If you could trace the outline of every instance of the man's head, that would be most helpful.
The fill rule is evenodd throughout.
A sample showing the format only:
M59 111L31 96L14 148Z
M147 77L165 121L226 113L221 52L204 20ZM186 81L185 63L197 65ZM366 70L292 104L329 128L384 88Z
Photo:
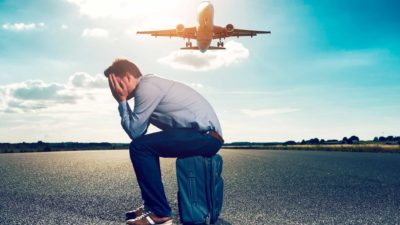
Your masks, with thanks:
M121 87L123 91L120 93L127 92L128 94L127 99L132 98L137 84L137 79L142 76L141 72L135 64L125 59L117 59L104 71L104 75L109 79L110 84L110 88L115 98L120 98L115 95L118 92L116 87ZM122 100L126 97L122 96Z
M108 79L109 75L114 74L119 77L121 78L127 75L130 75L136 78L138 78L142 75L140 71L136 65L126 59L116 59L112 64L112 65L107 68L104 72L104 74Z

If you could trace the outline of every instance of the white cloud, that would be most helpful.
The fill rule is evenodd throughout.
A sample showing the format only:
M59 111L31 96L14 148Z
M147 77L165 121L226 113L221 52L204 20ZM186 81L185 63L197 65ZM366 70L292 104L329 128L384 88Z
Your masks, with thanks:
M179 6L184 0L170 0L166 1L154 0L145 0L147 1L139 0L68 0L66 1L78 7L81 14L93 19L106 18L127 19L140 16L146 16L159 13L157 12L170 11L175 7Z
M191 83L185 82L183 82L183 83L196 89L199 89L204 88L204 85L201 83L189 82Z
M234 63L237 63L249 57L249 50L240 43L234 41L230 41L226 43L226 50L208 50L207 52L203 53L197 50L190 51L182 50L173 51L167 56L158 60L161 64L166 64L176 69L188 70L193 71L203 71L214 70L219 68L223 66L228 66Z
M0 111L7 112L26 112L33 111L50 107L56 104L73 103L77 100L79 96L71 91L67 86L61 84L51 83L46 83L42 81L38 80L29 80L24 82L23 82L0 87L1 92L4 93L1 97L1 102Z
M251 109L242 109L241 111L242 113L251 117L256 117L272 115L290 113L294 112L299 111L299 109L293 108L268 108L266 109L259 109L255 110Z
M65 30L69 28L69 26L65 24L63 24L59 27L64 30Z
M120 120L117 109L117 105L108 88L94 88L96 82L87 82L87 80L93 81L100 80L100 75L87 77L86 75L78 82L77 77L83 76L74 74L64 83L51 83L40 81L28 81L0 86L0 135L3 140L13 142L32 141L34 142L39 140L51 142L74 141L84 141L82 142L101 141L122 142L129 141L128 137L118 125ZM22 89L24 93L15 94L21 92ZM27 96L29 92L32 96Z
M45 25L42 21L41 23L12 23L7 23L2 25L2 27L4 30L19 31L24 31L37 29L44 28Z
M78 88L104 88L108 87L107 84L107 80L104 75L99 74L92 76L84 72L78 72L74 74L69 78L69 85Z
M189 84L191 86L195 88L202 88L205 86L201 83L193 83L193 82Z
M105 38L109 36L109 32L107 30L99 28L93 28L91 29L87 28L83 30L82 35L84 37L88 37L101 38Z
M86 73L80 72L71 76L66 84L52 83L47 83L40 80L30 80L19 83L10 84L5 86L0 86L0 112L11 112L15 113L22 112L27 112L50 109L59 105L68 104L79 104L80 101L88 99L92 99L100 92L108 93L106 79L100 75L92 76Z
M24 100L74 100L74 95L66 93L67 88L65 85L53 83L47 84L42 81L38 80L30 80L16 85L10 89L10 94L17 99Z

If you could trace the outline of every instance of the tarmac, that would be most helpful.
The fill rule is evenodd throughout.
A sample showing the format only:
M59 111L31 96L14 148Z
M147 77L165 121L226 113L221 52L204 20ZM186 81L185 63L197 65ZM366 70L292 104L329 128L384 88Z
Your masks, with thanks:
M224 159L224 172L225 184L224 207L217 225L268 224L400 224L400 154L308 151L240 150L224 150L219 151ZM142 202L127 150L105 150L103 151L80 151L37 153L22 153L0 154L0 224L125 224L124 212L139 206ZM165 190L174 214L174 221L178 224L177 213L175 159L162 159L161 163Z

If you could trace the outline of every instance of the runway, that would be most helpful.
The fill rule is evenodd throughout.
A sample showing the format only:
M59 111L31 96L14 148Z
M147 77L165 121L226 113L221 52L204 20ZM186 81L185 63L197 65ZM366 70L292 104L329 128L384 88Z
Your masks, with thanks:
M267 224L400 224L400 154L338 152L308 151L240 150L225 150L220 151L225 163L223 173L225 180L224 207L218 225ZM141 204L140 194L129 158L129 152L125 150L92 151L0 154L0 224L125 224L124 212ZM177 209L176 194L175 159L162 159L161 163L165 189L176 219Z

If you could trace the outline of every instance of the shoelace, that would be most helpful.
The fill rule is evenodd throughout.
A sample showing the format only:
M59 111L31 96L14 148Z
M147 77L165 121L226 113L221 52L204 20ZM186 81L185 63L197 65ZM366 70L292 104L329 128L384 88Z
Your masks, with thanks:
M139 207L134 210L135 211L139 211L141 209L145 210L144 209L144 205L143 205Z

